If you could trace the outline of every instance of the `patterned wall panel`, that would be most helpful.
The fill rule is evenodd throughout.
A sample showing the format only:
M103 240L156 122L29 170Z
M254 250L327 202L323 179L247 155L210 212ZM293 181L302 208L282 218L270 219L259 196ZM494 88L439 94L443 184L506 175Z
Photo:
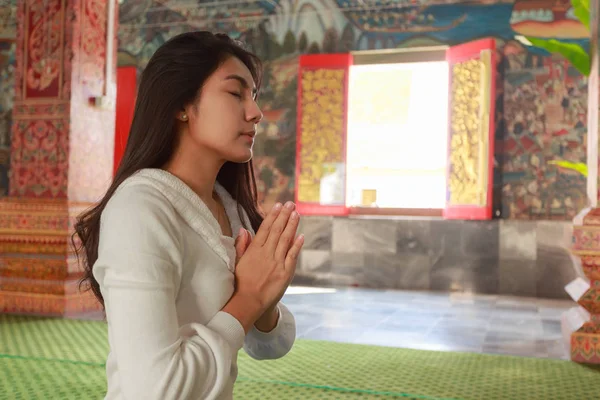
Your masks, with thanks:
M16 38L16 0L5 0L0 2L0 197L4 196L8 194L8 175L10 160L10 151L12 116L12 111L14 100L14 81Z
M19 0L17 10L18 17L16 51L14 122L12 126L10 195L0 201L0 312L18 312L63 315L98 309L98 304L89 293L80 294L78 284L82 272L71 251L70 240L74 218L104 193L111 179L114 135L114 102L103 108L96 107L94 99L102 96L114 101L116 71L106 78L107 48L107 2L102 0ZM118 12L114 13L115 34L118 24ZM116 36L113 57L116 61Z
M12 130L10 184L10 196L45 198L67 198L69 110L68 76L63 65L69 61L69 44L66 32L67 4L66 0L52 0L48 2L28 1L19 2L17 21L24 34L17 42L15 80L15 100Z
M101 96L114 97L115 81L114 73L107 85L105 77L107 10L107 2L99 0L84 1L53 0L48 2L22 1L18 9L19 23L23 24L25 35L17 46L15 105L12 133L11 179L10 196L58 199L70 199L74 201L96 201L105 190L112 176L114 117L114 104L106 110L93 107L93 98Z

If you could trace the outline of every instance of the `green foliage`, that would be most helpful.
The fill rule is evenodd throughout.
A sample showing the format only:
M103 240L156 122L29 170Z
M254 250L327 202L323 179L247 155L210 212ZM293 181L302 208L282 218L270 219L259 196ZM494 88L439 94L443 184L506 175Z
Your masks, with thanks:
M574 10L574 14L579 20L581 22L590 30L590 7L589 0L570 0Z
M563 160L555 160L547 162L552 165L556 165L559 167L575 171L586 177L588 176L588 172L587 165L584 163L579 162L577 163L567 161Z
M564 42L554 39L547 39L549 40L534 38L528 38L532 45L546 50L551 53L556 53L561 55L566 59L584 76L589 76L591 68L591 62L589 53L578 44Z
M577 44L565 42L555 39L543 39L527 37L527 40L534 46L545 50L551 53L560 54L566 59L584 76L589 76L591 69L591 62L590 55L584 48ZM574 14L579 20L583 24L589 29L590 27L590 19L589 0L570 0L574 10Z

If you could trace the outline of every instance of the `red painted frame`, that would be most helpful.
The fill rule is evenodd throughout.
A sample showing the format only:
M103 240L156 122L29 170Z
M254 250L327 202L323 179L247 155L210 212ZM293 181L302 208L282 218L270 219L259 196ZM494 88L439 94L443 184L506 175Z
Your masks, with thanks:
M349 214L349 209L346 204L342 205L322 205L318 203L299 202L298 195L300 168L300 152L302 147L301 138L302 104L302 81L303 71L307 70L322 69L345 69L344 88L345 93L344 98L344 120L342 144L343 148L343 163L346 164L347 156L347 125L349 76L350 68L353 63L353 56L349 53L341 54L320 54L302 55L299 59L299 67L297 91L297 127L295 182L295 201L298 212L303 215L313 215L344 216ZM346 199L347 177L347 170L345 166L344 177L344 199Z
M449 70L450 78L452 77L452 65L455 63L479 58L481 51L487 50L491 50L490 105L489 115L488 158L488 183L485 206L476 206L468 205L460 206L448 204L448 197L446 201L446 206L443 213L444 218L451 219L488 220L492 218L493 208L492 192L493 188L494 151L495 131L495 110L496 88L496 77L497 73L496 66L497 59L496 50L496 43L495 39L488 38L451 47L447 52L446 58L450 66ZM448 123L448 152L447 177L450 173L450 166L451 116L451 106L448 109L449 116ZM449 102L451 98L451 86L452 82L450 80L449 90Z
M137 88L137 68L133 66L117 67L117 83L116 106L115 138L114 149L114 156L113 177L116 172L123 155L126 145L133 117Z

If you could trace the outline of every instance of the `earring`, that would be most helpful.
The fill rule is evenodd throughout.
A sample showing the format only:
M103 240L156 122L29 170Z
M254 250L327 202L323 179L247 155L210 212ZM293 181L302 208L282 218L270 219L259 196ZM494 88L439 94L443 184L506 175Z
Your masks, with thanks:
M182 113L181 118L182 121L187 121L188 117L186 113Z

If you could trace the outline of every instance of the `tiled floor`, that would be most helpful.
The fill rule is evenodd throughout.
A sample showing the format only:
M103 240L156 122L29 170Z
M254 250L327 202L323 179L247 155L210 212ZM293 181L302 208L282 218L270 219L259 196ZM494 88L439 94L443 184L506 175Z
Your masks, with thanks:
M481 296L424 292L380 291L345 289L337 290L293 287L288 290L283 300L296 317L298 337L312 339L433 350L461 351L534 357L567 359L567 353L561 339L560 316L563 311L574 306L574 302L497 296Z

